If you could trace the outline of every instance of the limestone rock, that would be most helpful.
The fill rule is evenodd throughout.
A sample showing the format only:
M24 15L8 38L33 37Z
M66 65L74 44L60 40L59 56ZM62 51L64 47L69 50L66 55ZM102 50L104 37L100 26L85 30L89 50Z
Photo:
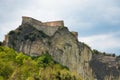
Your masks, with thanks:
M84 80L94 80L96 77L98 80L97 72L95 72L94 68L96 69L94 65L95 63L96 65L98 64L93 61L98 61L93 58L93 53L89 46L83 43L78 41L78 33L76 32L70 32L67 27L64 26L64 22L62 21L43 22L37 20L29 17L23 17L22 20L22 24L15 30L9 32L5 37L5 39L3 43L4 45L12 48L19 52L22 52L28 55L33 56L40 56L41 54L48 53L52 56L54 60L66 66L72 71L73 71L79 75L81 75L82 76Z

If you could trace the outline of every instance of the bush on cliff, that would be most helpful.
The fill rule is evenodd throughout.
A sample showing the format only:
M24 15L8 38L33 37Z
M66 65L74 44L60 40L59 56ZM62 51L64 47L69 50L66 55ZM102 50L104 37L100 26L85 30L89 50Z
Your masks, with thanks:
M22 53L18 53L12 49L5 47L1 47L0 45L0 80L83 80L80 77L76 76L76 74L72 72L70 72L67 68L56 62L55 62L49 54L44 54L38 57L32 57L25 55Z
M15 34L15 31L11 31L10 30L9 35L11 35Z

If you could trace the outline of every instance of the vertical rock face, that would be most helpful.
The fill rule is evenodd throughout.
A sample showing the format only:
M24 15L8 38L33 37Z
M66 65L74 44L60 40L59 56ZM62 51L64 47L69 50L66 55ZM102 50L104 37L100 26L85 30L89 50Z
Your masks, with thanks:
M42 22L29 17L23 17L23 19L22 24L15 30L8 33L10 34L6 35L6 40L5 38L4 45L5 45L14 49L18 51L18 52L22 52L28 55L34 56L38 56L42 54L47 52L48 53L58 62L66 66L72 71L76 72L78 74L82 75L85 79L89 79L90 76L89 73L90 72L89 62L91 60L92 54L91 49L86 46L78 41L77 37L77 33L75 32L71 32L66 28L68 27L64 27L64 25L63 21L58 21L48 22L42 23Z
M70 32L67 27L64 26L64 22L62 21L43 22L39 21L29 17L23 17L22 24L15 30L14 31L10 31L5 37L5 39L3 43L0 43L0 45L4 45L12 48L19 52L22 52L28 55L33 56L38 56L45 53L49 53L53 58L56 61L62 64L63 65L67 66L70 70L75 72L83 77L83 80L94 80L96 77L98 80L102 80L106 77L107 80L109 80L114 79L119 80L117 79L120 74L120 61L119 59L117 63L116 60L116 58L102 55L93 55L93 51L85 44L78 41L78 33L76 32ZM112 77L114 78L109 78L110 75L114 76Z
M90 61L90 65L94 73L98 79L99 80L120 80L120 64L118 60L117 62L117 58L113 56L100 54L95 54L92 56L92 60Z
M83 80L94 80L96 77L98 80L102 80L107 76L109 77L109 75L112 75L104 71L107 71L115 75L112 76L118 77L120 74L120 70L119 72L120 66L115 67L117 64L114 57L114 61L107 60L109 61L105 62L107 63L101 62L106 59L106 58L105 56L99 57L101 55L93 55L93 51L85 44L78 41L78 33L76 32L70 32L67 27L64 26L64 22L62 21L43 22L39 21L29 17L23 17L22 23L16 30L12 31L9 32L5 37L5 41L1 44L12 48L19 52L22 52L28 55L33 56L40 56L41 54L48 53L52 56L54 60L68 67L71 71L75 72L83 77ZM111 64L116 64L115 66L109 67L108 62ZM108 79L106 80L110 80L110 78L106 78ZM119 65L120 65L120 59L119 61ZM117 80L117 78L113 78L115 79ZM110 57L107 58L108 60Z

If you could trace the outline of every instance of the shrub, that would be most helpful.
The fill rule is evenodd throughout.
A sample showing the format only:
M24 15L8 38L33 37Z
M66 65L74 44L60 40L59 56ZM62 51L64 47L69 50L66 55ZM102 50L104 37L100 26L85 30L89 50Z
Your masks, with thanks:
M41 56L35 57L31 57L26 55L22 53L18 53L12 49L5 47L0 47L0 80L83 80L75 75L75 73L73 76L73 72L71 72L62 65L54 61L50 55L46 53L47 54L42 54ZM41 66L42 65L44 66Z
M2 42L0 42L0 46L2 46Z
M44 67L48 66L49 65L53 65L55 63L52 58L49 54L43 54L37 59L37 63Z
M112 57L115 57L117 55L113 54L112 53Z
M98 54L101 53L97 50L93 49L93 54Z
M0 70L0 74L1 78L6 78L4 79L9 78L9 74L10 76L13 71L13 67L9 65L11 64L9 63L5 63L1 61L0 62L0 67L1 65Z
M7 34L11 35L15 34L15 31L11 31Z
M105 51L104 53L103 51L103 55L106 55Z
M29 57L23 54L24 53L19 53L16 57L16 62L21 65L23 64L23 60L25 60L29 58Z

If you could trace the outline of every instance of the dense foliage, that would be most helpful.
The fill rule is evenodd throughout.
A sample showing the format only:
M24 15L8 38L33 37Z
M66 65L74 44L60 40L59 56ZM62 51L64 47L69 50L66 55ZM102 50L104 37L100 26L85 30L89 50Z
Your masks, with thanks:
M0 80L81 80L81 78L79 78L79 77L74 74L76 73L71 72L64 66L63 66L60 64L54 61L52 58L49 54L44 54L38 57L32 57L25 55L22 53L18 53L12 49L5 47L1 47L0 45Z

